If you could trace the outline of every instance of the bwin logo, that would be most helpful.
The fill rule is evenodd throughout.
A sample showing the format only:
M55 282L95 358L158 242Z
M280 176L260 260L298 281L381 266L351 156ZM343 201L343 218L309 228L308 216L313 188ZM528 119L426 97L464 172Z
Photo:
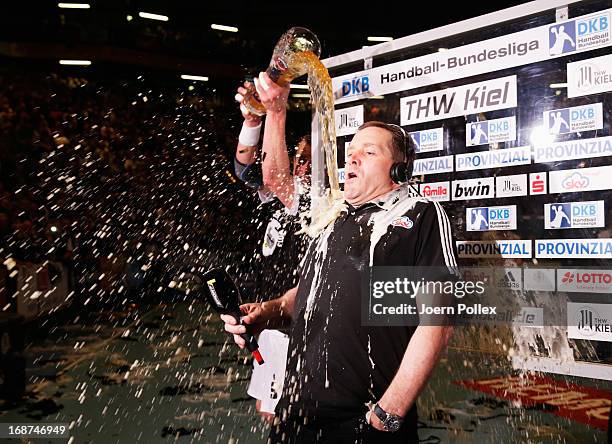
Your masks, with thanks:
M563 24L551 26L549 36L549 45L550 55L558 55L574 51L576 48L576 37L575 22L571 21Z
M363 94L369 92L369 75L365 75L365 76L353 78L353 79L342 81L342 92L341 97L357 95Z

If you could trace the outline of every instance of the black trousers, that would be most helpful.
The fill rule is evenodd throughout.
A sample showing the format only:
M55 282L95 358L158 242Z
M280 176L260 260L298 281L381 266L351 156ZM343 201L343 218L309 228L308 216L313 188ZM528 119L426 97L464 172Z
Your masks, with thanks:
M267 444L373 444L415 444L419 442L416 423L404 423L401 429L393 433L380 431L365 422L365 414L346 420L340 420L336 421L328 419L324 421L316 421L303 425L303 418L290 418L272 427Z

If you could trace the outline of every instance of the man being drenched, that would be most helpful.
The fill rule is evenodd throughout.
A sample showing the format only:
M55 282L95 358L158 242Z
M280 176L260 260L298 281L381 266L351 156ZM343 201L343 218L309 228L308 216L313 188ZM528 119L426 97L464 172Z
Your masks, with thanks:
M271 430L270 443L418 443L416 400L432 372L452 332L452 326L363 326L361 320L361 278L370 266L443 267L452 273L457 266L448 218L439 204L414 195L406 183L410 177L415 154L413 141L400 126L379 122L366 122L356 133L349 145L344 196L348 208L312 242L301 265L298 285L279 298L262 303L252 303L241 306L244 324L253 332L290 325L290 342L283 393L276 410L276 420ZM245 332L245 325L237 325L231 317L222 316L226 331L233 334L235 342L243 348L244 342L238 334Z

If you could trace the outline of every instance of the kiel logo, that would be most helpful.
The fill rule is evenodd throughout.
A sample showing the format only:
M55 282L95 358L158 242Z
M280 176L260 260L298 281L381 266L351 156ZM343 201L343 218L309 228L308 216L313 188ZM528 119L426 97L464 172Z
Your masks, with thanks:
M395 227L399 227L407 229L409 229L413 227L413 222L410 218L406 216L402 216L395 219L391 224L391 225Z
M564 190L575 190L577 191L588 187L589 183L588 177L584 176L577 172L575 172L570 176L563 180L561 185Z
M343 81L342 84L341 97L344 97L358 95L366 93L370 91L369 86L369 74L364 76L358 77L348 80Z
M510 180L509 179L505 179L502 183L502 191L506 193L510 193L521 192L522 190L521 186L518 184L514 183Z
M582 308L584 309L579 310L578 314L577 325L579 331L583 334L587 336L593 335L595 332L593 319L594 315L593 311L587 308Z
M527 195L527 175L523 174L518 175L500 176L495 177L496 189L496 197L506 197L523 196Z
M501 183L501 187L500 191L505 194L518 194L523 192L523 188L520 184L513 182L509 179L504 179Z
M594 81L594 72L593 65L589 64L586 64L579 67L578 71L577 88L582 91L586 91L592 88Z
M353 129L354 129L358 128L361 124L361 122L354 116L349 115L345 113L341 113L340 116L340 121L339 128L340 130L348 128Z

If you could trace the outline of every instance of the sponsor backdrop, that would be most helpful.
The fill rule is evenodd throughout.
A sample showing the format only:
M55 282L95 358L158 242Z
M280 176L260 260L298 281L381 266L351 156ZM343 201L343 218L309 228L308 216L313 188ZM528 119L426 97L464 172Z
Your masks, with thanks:
M565 267L551 274L545 270L525 270L525 288L534 291L558 291L573 295L580 293L609 298L567 306L571 338L611 342L612 295L612 131L612 9L590 10L585 2L568 6L569 19L555 22L553 13L523 20L512 26L478 30L419 47L402 51L374 57L370 69L337 75L330 69L336 109L336 131L339 149L345 151L358 127L363 121L380 120L401 125L415 143L417 154L414 170L415 189L423 196L442 203L452 222L458 256L465 265L480 261L511 260L517 264ZM345 153L338 154L342 182L345 169ZM609 267L604 272L595 267Z

